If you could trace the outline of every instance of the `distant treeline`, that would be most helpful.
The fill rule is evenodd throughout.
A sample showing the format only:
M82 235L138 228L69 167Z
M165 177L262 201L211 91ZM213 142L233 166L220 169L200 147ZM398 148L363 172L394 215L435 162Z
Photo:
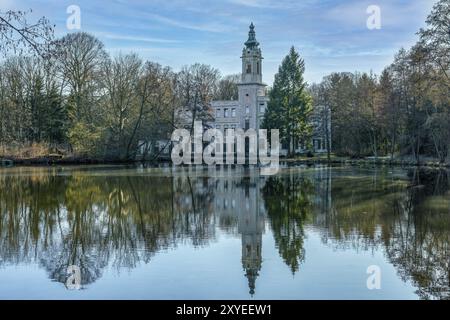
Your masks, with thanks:
M418 163L422 155L436 158L443 162L448 160L450 140L450 0L441 0L434 7L426 22L427 27L418 31L419 41L409 50L401 49L397 54L393 63L384 70L380 76L363 73L334 73L324 78L321 83L311 87L316 103L329 106L332 111L332 145L335 152L343 155L356 156L398 156L406 155L413 156Z
M115 159L130 159L134 158L139 142L166 138L175 126L173 122L173 113L175 106L184 105L198 111L199 117L213 99L237 99L237 75L221 77L219 71L207 65L199 64L184 67L178 74L170 68L151 62L144 62L135 54L120 55L116 57L110 57L106 52L102 43L92 35L85 33L72 33L57 41L56 49L49 55L43 57L39 55L7 57L0 65L0 143L2 147L0 154L24 156L38 156L45 152L45 145L54 152L65 151L80 156Z

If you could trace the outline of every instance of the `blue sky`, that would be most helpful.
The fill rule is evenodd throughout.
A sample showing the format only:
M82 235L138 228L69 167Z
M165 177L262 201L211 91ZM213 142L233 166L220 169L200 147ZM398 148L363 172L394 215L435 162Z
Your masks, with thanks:
M323 76L335 71L373 71L378 73L393 60L394 55L400 47L410 47L417 39L416 32L421 27L436 0L244 0L201 0L195 1L171 0L0 0L0 10L33 8L34 15L47 16L56 26L57 36L66 34L67 6L78 5L81 10L81 29L97 36L104 42L107 50L113 55L120 53L137 52L142 58L168 65L177 70L183 65L198 62L211 64L225 74L240 72L241 66L239 57L248 32L248 25L253 21L256 27L257 38L261 44L264 57L264 81L270 85L281 61L293 44L298 49L306 62L306 80L310 83L320 81ZM381 30L370 30L365 26L369 15L365 12L369 5L378 5L381 9Z

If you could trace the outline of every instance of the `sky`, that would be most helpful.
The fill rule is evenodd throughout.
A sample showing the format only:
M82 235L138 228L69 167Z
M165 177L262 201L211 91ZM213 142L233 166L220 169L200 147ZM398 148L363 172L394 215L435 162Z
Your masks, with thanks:
M264 58L263 69L263 80L270 85L283 58L293 45L299 51L306 64L305 78L309 83L320 82L323 77L333 72L354 71L379 73L392 62L395 54L401 47L410 48L417 40L417 31L425 25L425 20L436 0L243 0L69 0L0 0L0 11L12 9L33 9L33 16L46 16L56 27L57 37L76 30L67 30L68 6L75 5L80 8L81 31L88 32L102 40L108 52L113 56L122 53L136 52L144 59L171 66L175 70L179 70L182 66L198 62L212 65L224 75L240 72L243 43L247 40L249 23L254 22L257 39L260 43ZM368 29L367 22L371 14L366 11L371 4L380 7L380 29Z

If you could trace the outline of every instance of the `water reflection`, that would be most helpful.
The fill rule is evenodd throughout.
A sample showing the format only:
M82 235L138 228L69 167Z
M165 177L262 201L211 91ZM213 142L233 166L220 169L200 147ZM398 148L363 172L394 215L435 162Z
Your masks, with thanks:
M310 229L320 232L323 244L340 250L367 251L384 251L387 260L394 265L403 281L411 281L417 289L416 294L423 299L449 299L450 217L449 173L445 171L389 170L320 167L307 169L287 168L275 177L261 177L251 169L223 169L213 177L205 169L148 169L100 168L92 170L81 168L17 168L0 171L0 266L37 264L46 270L50 279L65 283L67 278L67 267L74 264L81 269L82 285L85 287L99 279L107 266L117 269L132 269L141 264L151 264L153 255L163 250L175 249L182 243L201 249L219 240L218 232L241 238L243 276L247 277L249 294L253 295L257 289L258 276L264 267L263 234L269 232L273 237L279 256L293 274L302 273L302 265L308 256L304 244Z

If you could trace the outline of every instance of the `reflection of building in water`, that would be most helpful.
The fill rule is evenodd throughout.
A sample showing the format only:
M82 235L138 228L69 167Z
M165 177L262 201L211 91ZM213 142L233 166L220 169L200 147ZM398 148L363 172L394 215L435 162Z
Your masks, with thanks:
M250 294L254 295L256 282L262 263L262 237L265 227L265 209L263 200L261 198L261 192L260 188L264 185L264 178L250 176L237 179L225 177L217 180L216 192L215 196L216 204L216 213L227 216L227 220L233 220L237 221L238 227L238 232L242 238L242 263L248 282Z
M255 282L261 268L262 260L262 235L265 223L264 216L265 209L261 200L260 202L260 194L259 181L251 184L249 180L244 186L245 191L243 195L246 206L239 211L239 225L238 230L242 237L242 263L248 279L250 294L254 295L255 289Z

